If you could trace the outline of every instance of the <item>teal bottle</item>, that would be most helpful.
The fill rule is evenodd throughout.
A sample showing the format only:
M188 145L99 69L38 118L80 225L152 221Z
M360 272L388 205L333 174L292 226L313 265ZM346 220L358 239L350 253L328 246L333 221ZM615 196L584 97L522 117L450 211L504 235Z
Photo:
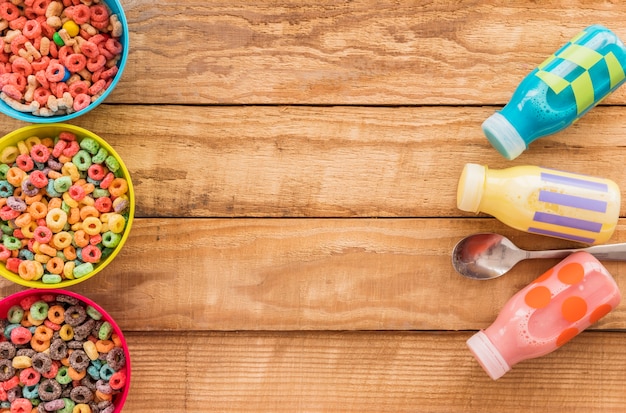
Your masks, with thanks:
M490 142L504 157L510 160L515 159L536 139L561 131L577 120L623 83L626 79L626 48L620 39L610 30L600 25L592 25L581 32L526 76L516 89L512 97L505 107L485 120L482 126L483 131Z

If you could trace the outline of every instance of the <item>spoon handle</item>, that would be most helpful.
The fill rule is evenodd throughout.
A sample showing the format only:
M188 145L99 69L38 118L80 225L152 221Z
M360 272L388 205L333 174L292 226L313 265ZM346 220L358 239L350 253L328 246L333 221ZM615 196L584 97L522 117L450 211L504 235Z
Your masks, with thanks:
M528 251L527 258L564 258L570 254L579 251L585 251L593 255L600 260L615 261L626 261L626 243L619 243L617 244L598 245L585 248L573 249L548 250L544 251Z

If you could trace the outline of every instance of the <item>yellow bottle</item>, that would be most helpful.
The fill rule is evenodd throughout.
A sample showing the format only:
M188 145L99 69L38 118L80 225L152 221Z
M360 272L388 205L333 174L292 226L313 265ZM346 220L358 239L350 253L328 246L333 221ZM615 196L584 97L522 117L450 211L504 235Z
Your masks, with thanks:
M457 207L462 210L477 213L482 212L493 216L505 224L520 230L590 244L599 244L607 242L614 232L619 218L620 206L620 191L618 186L610 180L534 166L519 166L498 170L490 169L486 166L470 163L464 166L458 185L457 194Z

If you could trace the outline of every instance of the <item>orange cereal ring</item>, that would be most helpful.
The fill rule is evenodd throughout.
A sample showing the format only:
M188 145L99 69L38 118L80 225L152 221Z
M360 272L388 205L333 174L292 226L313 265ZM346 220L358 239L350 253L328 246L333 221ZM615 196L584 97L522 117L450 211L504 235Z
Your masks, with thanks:
M117 197L118 197L128 192L128 186L127 181L123 178L115 178L111 183L108 188L109 191L112 196Z
M43 274L43 267L40 262L28 260L24 260L19 263L18 269L18 275L23 279L29 281L39 279Z
M39 325L35 330L33 337L39 339L39 340L48 341L52 340L54 331L48 327L44 325Z
M69 377L73 380L78 380L76 381L83 379L86 375L86 369L79 372L74 368L70 366L68 369L68 373Z
M85 231L83 230L79 230L74 232L74 242L77 246L81 248L87 246L89 243L89 237Z
M46 255L50 257L55 257L57 252L57 250L49 245L50 244L43 243L39 245L39 250L41 253Z
M97 350L101 353L107 353L112 350L115 346L114 342L111 340L97 340L95 344Z
M40 353L45 351L50 348L51 341L49 340L44 340L38 339L33 336L30 341L30 345L32 349Z
M36 220L41 218L45 218L46 215L48 211L48 207L43 203L39 201L34 201L27 209L32 219Z
M48 319L54 323L59 325L63 323L64 321L64 317L65 311L63 306L57 304L57 305L50 306L48 312Z
M83 221L84 220L89 217L100 217L100 213L99 212L95 207L96 206L85 206L80 209L80 217Z
M53 209L60 208L61 208L62 204L62 200L59 198L55 198L57 197L49 199L48 203L47 208L48 211Z
M64 263L62 259L58 257L52 257L46 264L46 269L49 273L54 274L61 274L63 271Z
M63 253L66 259L69 260L75 260L77 257L76 250L74 246L71 245L63 249ZM64 274L66 274L66 272L68 264L75 264L72 262L66 262L64 268ZM72 270L73 272L73 267Z
M15 167L10 167L6 174L6 180L12 185L16 187L20 187L23 179L26 177L26 172L25 172L19 168Z
M72 208L70 208L70 214L68 217L68 222L71 226L72 225L80 221L80 208L76 207Z
M16 225L21 228L27 226L32 222L32 218L30 213L26 212L24 213L23 213L14 220L15 224Z
M40 192L33 196L28 196L27 194L24 198L25 201L27 205L30 205L34 203L35 202L39 202L43 198L43 194Z

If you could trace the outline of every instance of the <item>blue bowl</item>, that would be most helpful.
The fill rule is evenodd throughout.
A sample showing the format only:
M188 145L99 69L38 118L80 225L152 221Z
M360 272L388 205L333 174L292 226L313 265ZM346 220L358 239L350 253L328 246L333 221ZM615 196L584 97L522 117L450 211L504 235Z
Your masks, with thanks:
M115 87L122 76L127 61L129 50L129 33L127 21L122 6L118 0L103 0L102 2L107 6L112 14L116 14L123 28L123 33L119 40L123 48L122 54L117 64L118 71L109 87L94 101L85 108L79 111L68 114L47 117L43 116L38 116L28 112L22 112L12 108L0 99L0 112L15 119L28 122L42 124L63 122L80 116L88 112L96 107L105 100Z

